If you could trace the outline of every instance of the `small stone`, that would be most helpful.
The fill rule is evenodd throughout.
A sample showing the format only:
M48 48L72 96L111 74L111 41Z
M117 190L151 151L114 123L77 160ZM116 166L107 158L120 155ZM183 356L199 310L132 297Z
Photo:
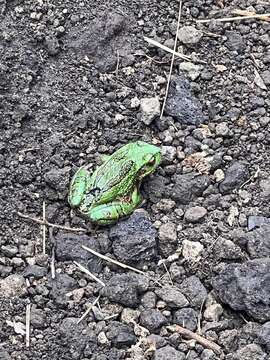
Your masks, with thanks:
M135 97L131 99L130 107L134 109L134 108L138 108L140 105L140 100L136 97Z
M180 28L178 34L178 38L182 43L187 44L194 44L198 43L201 39L203 35L203 33L192 26L184 26Z
M35 308L32 308L31 313L31 326L35 327L33 328L41 329L45 327L46 319L46 315L43 310Z
M126 324L134 323L135 322L137 323L138 320L140 315L140 311L128 308L124 308L121 315L121 321Z
M144 124L149 125L150 125L155 118L160 115L160 103L158 98L156 97L152 97L154 98L145 98L141 99L140 103L141 107L142 115L142 120Z
M233 51L237 51L239 53L243 52L245 48L245 41L242 35L239 33L235 31L226 31L225 34L227 38L227 44L229 49Z
M199 222L206 216L207 212L207 211L204 207L198 206L194 206L196 207L192 207L186 210L185 215L184 217L187 222L195 223Z
M229 132L229 128L226 122L222 122L218 124L217 124L215 129L217 137L218 136L225 137L227 136Z
M31 265L27 266L23 273L24 277L33 277L37 279L39 279L43 277L47 274L47 269L43 267L36 265Z
M162 256L167 257L173 253L176 250L178 242L177 241L177 233L175 224L171 222L169 222L160 226L159 231L159 250L162 255Z
M225 175L222 169L217 169L216 171L215 169L214 175L213 173L216 182L218 183L222 182L225 178Z
M156 291L157 296L164 300L166 304L172 308L181 308L186 306L190 303L187 299L176 286L173 286L167 285L157 290Z
M213 350L208 349L204 349L201 354L201 360L217 360L217 358Z
M173 323L183 326L188 329L192 331L196 330L197 326L198 314L194 309L190 308L184 308L175 312L173 319Z
M156 298L157 298L155 293L151 291L148 291L142 296L141 303L144 308L147 309L155 308L156 304Z
M166 346L156 350L154 360L183 360L186 358L184 353L181 352L176 350L176 349L171 346L168 345Z
M269 218L262 216L256 216L252 215L248 217L248 230L250 231L255 229L256 228L260 227L264 225L270 225L270 218Z
M144 276L137 274L132 274L126 273L128 274L119 274L115 275L107 282L105 287L101 291L101 295L108 297L110 301L118 302L118 303L128 307L134 307L138 305L139 301L139 295L146 291L149 285L149 280Z
M100 345L108 345L109 343L109 341L105 333L105 331L104 333L103 331L99 333L97 337L97 340Z
M165 112L167 115L171 116L181 123L198 126L200 124L205 120L202 110L202 106L197 98L195 98L191 91L190 83L185 77L181 75L182 76L175 76L171 81L168 95L166 103Z
M194 63L188 62L181 62L179 66L179 69L182 71L186 72L189 78L194 81L195 80L200 76L201 66L193 64Z
M172 163L176 157L176 148L173 146L162 146L161 150L161 154L164 162L164 160L169 163Z
M270 200L270 179L265 179L260 181L261 196L266 200Z
M221 305L217 303L213 303L206 307L206 308L204 312L204 317L206 320L215 322L219 321L221 314L222 316L223 310L223 309Z
M167 321L166 317L162 315L162 313L158 310L154 309L150 309L142 312L140 318L140 322L142 326L148 329L151 333L155 333L159 331L162 326L167 324L168 321Z
M67 189L68 189L69 181L69 175L70 169L71 168L68 167L61 169L52 169L45 174L44 176L46 183L54 189L59 191L63 191Z
M193 306L197 308L200 308L202 303L204 302L207 295L207 291L202 283L198 277L194 275L192 275L184 280L180 285L181 292L186 296L189 301L191 306Z
M269 86L270 84L270 71L268 70L264 70L266 71L263 71L261 75L265 84L265 85Z
M27 290L26 287L26 283L24 277L20 275L14 274L12 274L7 277L0 280L0 293L3 298L8 298L19 297L26 294Z
M226 173L224 181L220 184L220 190L222 194L225 194L230 192L235 189L238 189L244 182L248 180L249 176L249 171L245 163L239 162L234 162L226 171Z
M261 348L261 347L256 344L249 344L238 350L237 351L233 356L233 360L267 360L267 355Z
M8 245L4 246L4 244L1 248L1 250L2 254L8 257L12 257L16 255L18 251L18 248L16 246L12 245Z
M60 45L58 39L54 36L47 36L45 39L45 44L49 55L54 56L58 54L60 50Z
M202 253L204 249L203 245L199 242L186 240L183 240L182 245L182 254L184 258L184 259L193 261L195 262L200 260L201 256Z
M109 331L107 331L106 335L109 340L111 340L112 344L117 348L121 348L126 347L133 345L136 341L136 337L132 328L127 325L121 323L116 321L114 321L110 323L109 327Z
M257 258L270 257L270 224L265 224L247 234L247 249L251 259Z
M11 358L8 352L4 350L0 350L0 359L3 360L11 360Z

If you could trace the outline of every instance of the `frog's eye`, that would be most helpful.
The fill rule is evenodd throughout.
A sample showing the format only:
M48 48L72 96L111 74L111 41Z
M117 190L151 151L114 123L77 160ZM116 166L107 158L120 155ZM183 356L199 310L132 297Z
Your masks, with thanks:
M148 162L147 164L151 166L155 164L156 161L154 157L152 157Z

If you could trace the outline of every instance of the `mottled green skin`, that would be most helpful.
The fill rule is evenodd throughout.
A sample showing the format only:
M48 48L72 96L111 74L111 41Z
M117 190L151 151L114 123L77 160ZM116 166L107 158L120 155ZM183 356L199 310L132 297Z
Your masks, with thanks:
M74 176L71 183L68 200L72 208L78 208L80 213L95 223L102 225L110 224L115 222L120 218L131 214L137 206L141 203L142 199L139 193L139 189L141 181L144 177L154 172L161 160L160 148L138 140L137 142L128 144L122 147L110 156L108 156L102 165L96 169L91 176L86 167L80 168Z

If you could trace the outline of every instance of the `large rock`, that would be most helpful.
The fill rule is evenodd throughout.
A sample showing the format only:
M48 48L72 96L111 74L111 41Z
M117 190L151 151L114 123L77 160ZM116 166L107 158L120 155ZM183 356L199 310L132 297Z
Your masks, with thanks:
M257 258L270 257L270 224L268 225L266 224L252 231L247 234L247 249L251 258Z
M148 217L145 211L139 210L134 213L126 220L120 222L111 228L109 237L113 242L113 250L118 260L129 264L149 262L157 256L156 231Z
M221 193L225 194L239 188L244 182L248 180L249 176L249 171L246 165L242 162L236 162L229 166L229 167L226 171L224 180L220 185L220 189Z
M57 260L62 261L76 261L80 263L85 266L86 265L90 271L95 272L100 272L102 269L102 263L98 257L90 253L82 248L82 244L96 251L100 251L100 247L98 242L95 238L84 235L78 235L70 233L60 233L55 237L56 247L56 256Z
M270 279L269 275L270 271L270 258L263 258L261 259L251 260L242 264L234 263L226 265L222 271L213 279L212 284L214 288L223 302L231 306L234 310L245 311L257 320L263 322L270 320Z
M193 125L198 125L205 121L205 117L202 111L202 106L198 99L192 94L190 86L189 81L184 78L184 76L176 76L171 82L169 91L166 103L165 112L168 115L173 117L177 120L182 123Z
M147 277L138 274L130 273L125 274L119 274L115 275L107 282L105 287L101 291L101 295L108 297L110 301L116 302L128 307L134 307L138 305L140 300L140 295L148 289L149 283Z
M175 183L172 187L168 187L167 191L170 197L174 200L182 204L187 204L191 202L195 198L202 195L204 191L210 184L211 181L208 175L202 175L198 176L194 173L188 173L181 175L176 175L174 179Z

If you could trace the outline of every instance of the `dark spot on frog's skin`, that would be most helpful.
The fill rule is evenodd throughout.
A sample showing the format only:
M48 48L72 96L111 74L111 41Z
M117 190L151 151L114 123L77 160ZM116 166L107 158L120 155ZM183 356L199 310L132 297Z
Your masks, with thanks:
M97 187L92 189L89 191L89 194L93 195L95 198L98 194L99 196L99 194L101 190L101 189Z

